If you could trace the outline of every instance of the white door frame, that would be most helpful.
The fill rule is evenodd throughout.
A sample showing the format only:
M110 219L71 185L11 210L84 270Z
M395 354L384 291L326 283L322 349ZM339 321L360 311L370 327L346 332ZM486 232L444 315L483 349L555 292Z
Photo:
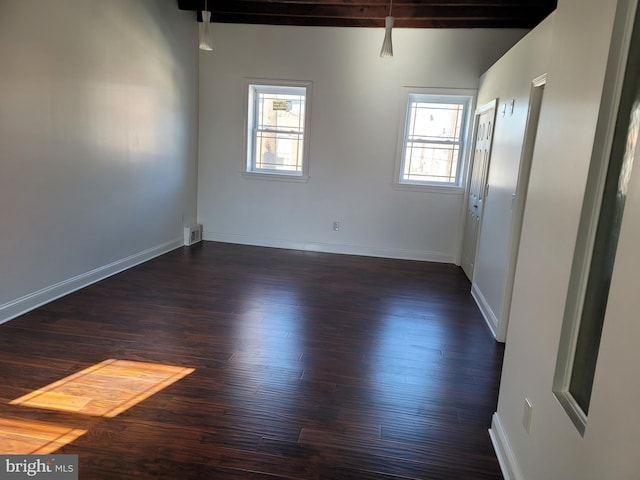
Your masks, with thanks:
M504 295L503 293L502 314L496 332L496 340L504 342L506 338L508 327L516 268L522 229L523 220L533 156L538 127L538 122L542 106L543 93L546 82L546 72L532 80L531 85L527 118L520 161L516 190L513 194L511 225L508 252L508 259Z

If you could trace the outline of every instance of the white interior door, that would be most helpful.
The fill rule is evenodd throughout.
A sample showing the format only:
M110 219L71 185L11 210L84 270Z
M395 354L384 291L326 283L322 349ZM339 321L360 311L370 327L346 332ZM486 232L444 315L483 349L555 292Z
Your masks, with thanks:
M496 99L488 104L479 108L476 114L476 135L468 197L466 208L466 214L461 265L469 280L473 279L477 246L484 203L487 192L487 179L495 118Z

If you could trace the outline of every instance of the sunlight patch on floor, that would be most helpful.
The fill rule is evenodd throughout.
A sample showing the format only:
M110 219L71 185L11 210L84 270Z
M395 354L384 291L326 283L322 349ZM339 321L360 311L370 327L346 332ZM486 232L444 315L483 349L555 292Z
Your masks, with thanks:
M10 402L10 404L39 408L65 411L94 416L114 417L193 372L195 369L175 366L122 360L109 359L32 392Z
M17 454L21 455L30 454L39 454L43 455L53 453L63 446L72 442L87 432L86 430L79 429L41 422L29 420L21 420L0 418L0 452L3 454Z

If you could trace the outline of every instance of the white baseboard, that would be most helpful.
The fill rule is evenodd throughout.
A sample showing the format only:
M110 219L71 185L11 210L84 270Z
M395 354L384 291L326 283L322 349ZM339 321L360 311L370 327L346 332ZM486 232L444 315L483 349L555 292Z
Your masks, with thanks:
M1 305L0 306L0 324L6 322L38 307L125 270L175 249L183 246L183 239L179 238L166 243L137 253L125 258L62 281Z
M204 230L203 235L204 240L247 245L329 253L400 259L426 261L442 263L454 263L456 255L437 252L372 247L357 245L340 244L289 240L269 237L257 237L213 232Z
M522 474L518 466L517 462L505 431L498 415L497 412L493 415L491 428L489 430L489 434L505 480L523 480Z
M489 305L486 299L475 283L472 284L471 294L474 299L488 326L494 336L496 340L504 342L504 340L498 339L497 334L497 330L498 320L493 311Z

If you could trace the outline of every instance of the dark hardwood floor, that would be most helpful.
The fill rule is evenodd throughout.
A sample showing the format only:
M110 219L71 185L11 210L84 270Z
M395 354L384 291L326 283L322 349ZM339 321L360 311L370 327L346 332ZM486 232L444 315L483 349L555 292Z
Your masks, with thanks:
M5 424L5 445L21 445L14 430L22 424L27 431L43 431L50 427L61 447L55 452L79 454L80 479L386 479L502 479L487 431L496 402L504 347L494 341L470 295L470 285L459 268L451 265L292 251L206 242L163 256L70 295L0 326L0 433ZM32 406L10 402L108 359L123 360L192 368L192 372L112 417L74 411L78 402L90 401L86 389L68 385L49 397L50 406ZM145 370L118 381L109 376L80 377L96 394L108 392L110 401L120 401L116 391L140 388L136 380L154 382ZM85 432L72 441L56 433L65 429ZM51 447L51 437L34 433L24 445L42 440Z

